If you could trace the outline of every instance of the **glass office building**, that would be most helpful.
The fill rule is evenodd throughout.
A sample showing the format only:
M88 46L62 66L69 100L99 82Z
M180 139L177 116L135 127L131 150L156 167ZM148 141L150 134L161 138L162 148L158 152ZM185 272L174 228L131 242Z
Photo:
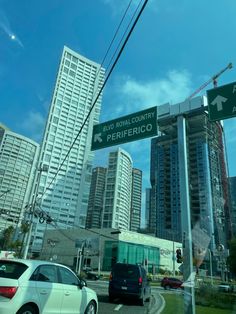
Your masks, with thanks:
M229 200L226 167L223 140L223 126L218 122L210 122L207 114L203 107L189 112L185 115L187 128L187 157L189 184L189 192L191 216L191 226L193 228L199 224L200 228L207 234L211 243L211 248L214 249L220 244L226 245L227 241L231 236L231 232L230 228L231 220L229 209ZM151 197L152 195L149 226L151 230L155 229L156 236L161 238L178 240L182 238L181 227L181 219L180 196L179 173L178 139L177 128L177 122L176 118L167 118L159 121L159 126L160 136L152 139L151 144Z
M103 270L110 270L113 265L117 262L123 263L138 264L144 265L148 267L148 270L151 274L153 269L158 272L160 265L160 248L151 246L131 243L120 241L105 241L104 245L103 266Z

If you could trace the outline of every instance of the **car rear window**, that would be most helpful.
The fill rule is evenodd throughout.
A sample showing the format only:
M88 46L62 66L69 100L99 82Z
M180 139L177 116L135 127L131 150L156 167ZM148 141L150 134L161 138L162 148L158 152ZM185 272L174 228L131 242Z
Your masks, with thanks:
M11 261L1 261L0 259L0 278L2 277L4 278L17 279L21 276L28 267L25 264L17 262Z
M121 264L123 265L116 264L113 270L113 276L114 280L116 278L135 279L139 277L139 271L137 266L133 265L127 265Z

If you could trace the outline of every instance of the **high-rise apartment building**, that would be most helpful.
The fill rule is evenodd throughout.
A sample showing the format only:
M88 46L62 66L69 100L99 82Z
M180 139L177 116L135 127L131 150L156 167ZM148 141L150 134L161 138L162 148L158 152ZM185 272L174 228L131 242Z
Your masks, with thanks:
M101 106L101 94L89 118L81 130L81 128L101 87L104 80L104 70L96 63L88 59L68 48L64 47L61 59L54 91L46 125L40 155L40 161L39 166L48 166L48 171L41 173L40 180L37 189L40 201L40 206L43 211L50 215L56 225L62 228L69 228L75 226L85 226L90 185L91 181L92 162L94 154L90 151L93 125L99 121L100 110ZM33 228L32 239L34 251L39 251L41 247L44 232L46 224L42 224L37 221ZM49 224L46 228L50 228Z
M92 177L90 191L88 204L88 208L86 222L86 228L101 228L103 209L104 201L104 197L106 178L107 169L103 167L97 167L92 170Z
M103 228L113 228L118 229L129 230L130 226L131 195L132 191L132 160L129 154L124 150L118 147L118 150L114 152L110 152L107 173L106 185L105 192L104 205L102 225Z
M97 167L92 170L92 180L91 184L86 223L86 228L119 228L127 230L136 231L140 230L141 212L142 188L142 171L132 167L132 161L130 155L122 149L118 149L118 150L109 154L109 163L108 168L101 167Z
M204 107L199 108L185 113L186 122L187 150L187 157L189 184L189 191L191 218L191 225L193 229L196 224L199 224L201 229L206 233L211 241L213 249L218 244L226 244L226 239L230 237L230 217L228 203L228 193L224 151L223 140L223 132L222 125L218 122L209 122L207 113ZM149 229L155 228L155 232L157 237L173 240L180 240L182 236L181 229L181 217L180 196L179 173L178 140L178 136L177 117L173 117L160 120L158 124L161 135L151 140L151 199Z
M23 136L13 132L2 125L0 125L0 232L10 226L17 227L15 226L20 225L23 218L25 208L28 204L30 200L30 194L37 165L39 150L39 144Z
M131 201L130 221L130 230L133 231L137 232L140 228L141 220L141 211L142 191L142 171L136 168L133 168L132 173L132 182Z

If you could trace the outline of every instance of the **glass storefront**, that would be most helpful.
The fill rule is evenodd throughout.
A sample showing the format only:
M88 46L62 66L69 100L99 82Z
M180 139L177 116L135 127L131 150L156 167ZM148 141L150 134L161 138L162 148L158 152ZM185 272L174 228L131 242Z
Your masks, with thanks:
M150 273L154 273L158 272L159 268L160 260L160 251L158 247L147 246L120 241L105 241L104 245L103 264L102 269L105 271L110 271L113 264L117 262L129 263L134 264L141 264L145 265Z

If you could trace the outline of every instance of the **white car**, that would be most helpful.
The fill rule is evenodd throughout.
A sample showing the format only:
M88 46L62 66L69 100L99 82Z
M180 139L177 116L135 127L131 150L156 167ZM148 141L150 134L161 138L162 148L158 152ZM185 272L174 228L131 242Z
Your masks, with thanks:
M220 283L218 286L218 290L222 292L233 292L234 288L234 286L224 282Z
M98 311L98 302L96 293L87 287L85 282L81 280L66 266L46 261L15 259L0 259L0 314L53 314L96 314Z

